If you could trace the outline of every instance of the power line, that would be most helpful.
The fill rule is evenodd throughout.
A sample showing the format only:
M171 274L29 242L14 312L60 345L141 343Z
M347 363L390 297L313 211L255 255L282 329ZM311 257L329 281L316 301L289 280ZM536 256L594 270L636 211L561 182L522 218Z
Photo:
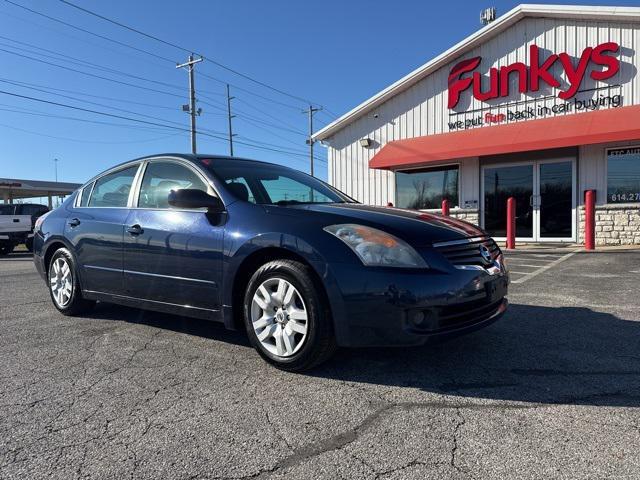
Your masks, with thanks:
M270 128L262 126L259 124L245 117L240 117L241 120L248 123L256 128L263 130L271 135L286 141L294 145L299 146L299 143L292 140L291 139L278 134L271 130Z
M119 69L113 68L98 64L82 59L61 53L39 46L0 35L0 38L36 49L36 51L28 50L11 45L0 43L0 45L20 51L26 51L30 53L55 60L61 60L60 58L52 57L48 55L38 52L38 50L50 53L67 61L69 61L78 65L96 69L112 73L147 82L153 83L182 91L183 87L175 84L147 78L129 73ZM222 95L221 93L202 90L204 93L215 95Z
M152 80L115 69L110 68L62 54L31 44L11 39L0 35L0 38L4 38L18 43L53 53L60 56L80 63L80 65L88 65L98 69L144 81L150 82L177 89L182 89L182 87L164 82ZM72 68L14 52L0 48L0 51L38 62L87 75L137 88L143 88L150 90L146 87L136 85L78 70ZM252 118L259 123L303 136L307 136L303 132L273 124L262 120L244 112L238 111L244 117ZM241 101L245 104L266 115L279 121L277 118L253 106L249 102ZM150 89L152 91L174 96L179 98L183 98L181 95L159 90ZM204 101L203 103L223 111L224 109L211 103ZM43 54L35 53L46 58L53 58ZM11 46L9 47L14 49L24 51L26 50ZM52 59L58 60L56 57Z
M178 85L156 80L150 79L119 70L94 63L81 59L47 49L39 46L16 40L0 35L0 38L33 48L31 50L0 42L0 45L20 51L37 55L54 60L62 60L73 63L77 65L96 69L107 72L112 73L147 82L153 83L175 89L182 90L184 89ZM38 52L38 50L51 53L56 56L48 55Z
M179 98L183 98L183 96L176 93L169 92L129 83L114 79L79 70L40 59L21 54L0 48L0 51L22 58L28 59L34 61L63 69L96 78L131 87L168 95Z
M104 104L96 102L87 101L80 98L69 95L64 95L57 92L57 96L90 104L114 110L139 116L156 120L158 120L177 125L182 125L178 122L170 121L163 118L145 114ZM14 82L1 79L0 78L0 82L12 84L20 87L41 92L47 94L52 94L44 89L33 87L24 86L18 85ZM216 133L223 133L221 132L213 132Z
M34 14L82 32L102 39L121 46L149 55L158 59L174 63L174 60L162 56L146 50L137 48L120 41L110 38L82 28L46 14L37 11L20 4L14 2L10 0L3 0L6 2L14 6L30 12Z
M236 112L235 116L239 118L250 119L254 121L285 131L296 134L306 137L307 135L301 131L285 127L268 122L240 110L236 109L233 111ZM207 105L226 113L227 109L220 105L215 104L207 101L199 100L203 105ZM240 99L237 100L240 101Z
M4 0L9 4L57 23L129 49L155 57L156 59L174 62L170 58L150 52L96 33L27 7L10 0ZM62 1L66 4L119 26L157 41L186 51L190 50L141 31L78 6L66 1ZM167 86L171 88L181 88L173 85L136 76L114 69L65 55L51 50L43 49L63 57L81 62L81 66L88 66L113 73ZM302 97L290 94L233 69L216 61L208 59L213 63L235 74L260 85L297 100L304 101ZM137 88L144 87L73 69L32 57L23 56L31 60L54 66L97 78ZM247 89L234 85L235 88L246 93L289 108L298 109L295 105L287 104L259 94ZM253 118L256 122L302 135L300 131L296 132L261 120L244 113L243 115ZM213 76L202 73L203 77L211 79L221 83L225 82ZM148 90L178 97L178 95L155 89L144 88ZM8 40L42 49L43 48L23 42L19 42L12 39ZM0 49L6 53L17 55L16 53ZM215 95L222 95L216 92L209 92Z
M62 137L24 129L13 126L0 123L0 127L2 127L38 136L43 137L66 141L91 144L130 144L152 142L166 139L181 134L179 133L174 133L149 139L126 141L112 141L94 140L80 139L68 137Z
M0 94L6 95L52 105L60 107L72 109L88 113L140 123L147 125L155 126L164 128L189 132L191 129L172 126L135 118L128 117L111 113L98 111L52 101L5 91L0 89ZM281 153L288 153L294 155L305 156L299 153L257 145L252 143L238 141L237 143L248 147L261 149ZM206 132L198 131L199 134L219 140L226 141L226 138L222 137Z
M0 94L6 95L52 105L104 116L136 122L148 125L157 126L165 128L189 132L190 129L183 127L172 126L135 118L128 117L121 115L104 112L52 101L5 91L0 89ZM223 138L204 132L198 132L200 133L211 136L215 138Z
M254 92L250 90L237 85L238 84L228 83L236 89L244 92L251 95L282 106L290 108L290 109L299 110L300 106L293 105L276 100ZM221 84L226 84L228 82L211 75L202 72L201 75L206 78L213 80Z
M302 135L306 136L306 133L300 130L297 130L297 127L287 122L287 124L280 119L257 107L253 104L243 100L243 99L239 98L238 101L246 105L256 111L272 119L288 126L295 130ZM299 113L299 108L295 110Z
M63 3L69 6L106 21L118 26L156 41L183 51L187 53L194 53L193 51L180 46L139 30L94 12L67 1L65 0L59 0Z
M156 36L147 33L114 20L85 8L79 6L67 0L59 0L60 2L113 24L167 45L186 52L193 52L193 50L162 39ZM205 56L206 60L234 74L263 87L271 90L280 94L299 101L305 104L314 103L309 100L304 98L287 92L250 76L232 68L207 56L203 52L199 55Z
M120 98L97 95L79 91L56 88L45 85L26 82L0 77L0 81L12 84L16 86L38 87L46 90L50 90L56 92L60 92L76 94L81 96L95 98L117 102L138 105L153 108L171 110L175 112L176 108L162 105L139 102L133 100Z
M162 68L160 65L160 60L147 58L146 56L135 56L127 51L126 52L122 49L111 48L103 43L96 42L83 37L72 34L65 30L62 30L51 25L42 23L5 11L0 11L0 14L34 26L40 29L45 29L83 43L115 53L120 57L124 56L139 61L143 59L150 65L152 65L156 68L166 69L166 61L162 59Z
M166 131L166 127L153 127L120 123L100 121L77 117L53 114L35 110L27 109L6 104L0 104L1 105L7 107L13 107L11 108L0 108L0 111L3 111L22 114L49 118L53 118L72 121L102 125L120 127L131 128L150 131Z

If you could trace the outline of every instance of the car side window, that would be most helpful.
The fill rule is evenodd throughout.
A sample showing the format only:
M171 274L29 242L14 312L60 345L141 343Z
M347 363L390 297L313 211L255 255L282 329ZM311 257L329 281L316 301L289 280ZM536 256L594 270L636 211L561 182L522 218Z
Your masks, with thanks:
M81 193L81 196L80 201L78 205L80 207L86 207L88 206L89 196L90 195L93 184L94 183L91 183L84 187Z
M126 207L128 202L129 193L132 187L133 181L139 166L136 165L131 167L108 174L95 181L95 185L89 199L88 207Z
M197 189L207 192L208 190L206 183L197 174L187 167L174 162L166 162L159 161L149 163L146 168L141 187L138 202L138 208L144 208L165 209L172 208L168 203L168 195L172 190L187 189Z

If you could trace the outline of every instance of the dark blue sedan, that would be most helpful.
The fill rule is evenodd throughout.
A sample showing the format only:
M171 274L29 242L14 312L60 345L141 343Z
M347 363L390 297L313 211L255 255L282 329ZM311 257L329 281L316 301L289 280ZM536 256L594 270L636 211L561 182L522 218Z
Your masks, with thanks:
M65 315L85 314L98 300L221 322L230 329L245 328L254 347L264 358L282 369L300 371L325 361L339 346L421 345L432 339L448 338L489 325L505 311L508 277L498 245L482 230L468 223L418 211L362 205L321 181L293 169L257 161L201 155L166 154L129 161L94 177L55 210L37 220L34 242L34 264L47 283L54 306Z

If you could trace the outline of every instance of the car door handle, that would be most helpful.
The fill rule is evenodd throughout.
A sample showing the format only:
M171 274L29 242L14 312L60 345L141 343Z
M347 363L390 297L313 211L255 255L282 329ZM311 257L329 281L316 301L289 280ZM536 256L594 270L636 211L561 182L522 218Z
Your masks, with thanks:
M132 235L139 235L143 233L144 231L140 225L136 224L127 228L127 232Z
M16 218L15 218L11 220L14 222L12 223L19 223L20 220Z
M69 226L73 227L77 227L81 223L79 219L75 218L72 218L68 223Z

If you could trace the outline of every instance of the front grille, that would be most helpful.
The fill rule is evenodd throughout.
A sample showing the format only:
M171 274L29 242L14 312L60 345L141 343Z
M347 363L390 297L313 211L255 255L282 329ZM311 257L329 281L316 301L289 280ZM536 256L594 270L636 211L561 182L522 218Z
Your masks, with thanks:
M456 266L473 265L488 267L492 265L494 259L501 253L499 248L495 241L491 238L478 238L478 239L450 242L445 242L438 244L434 244L435 249L445 257L451 263ZM487 248L490 254L491 259L485 259L481 253L482 246Z

